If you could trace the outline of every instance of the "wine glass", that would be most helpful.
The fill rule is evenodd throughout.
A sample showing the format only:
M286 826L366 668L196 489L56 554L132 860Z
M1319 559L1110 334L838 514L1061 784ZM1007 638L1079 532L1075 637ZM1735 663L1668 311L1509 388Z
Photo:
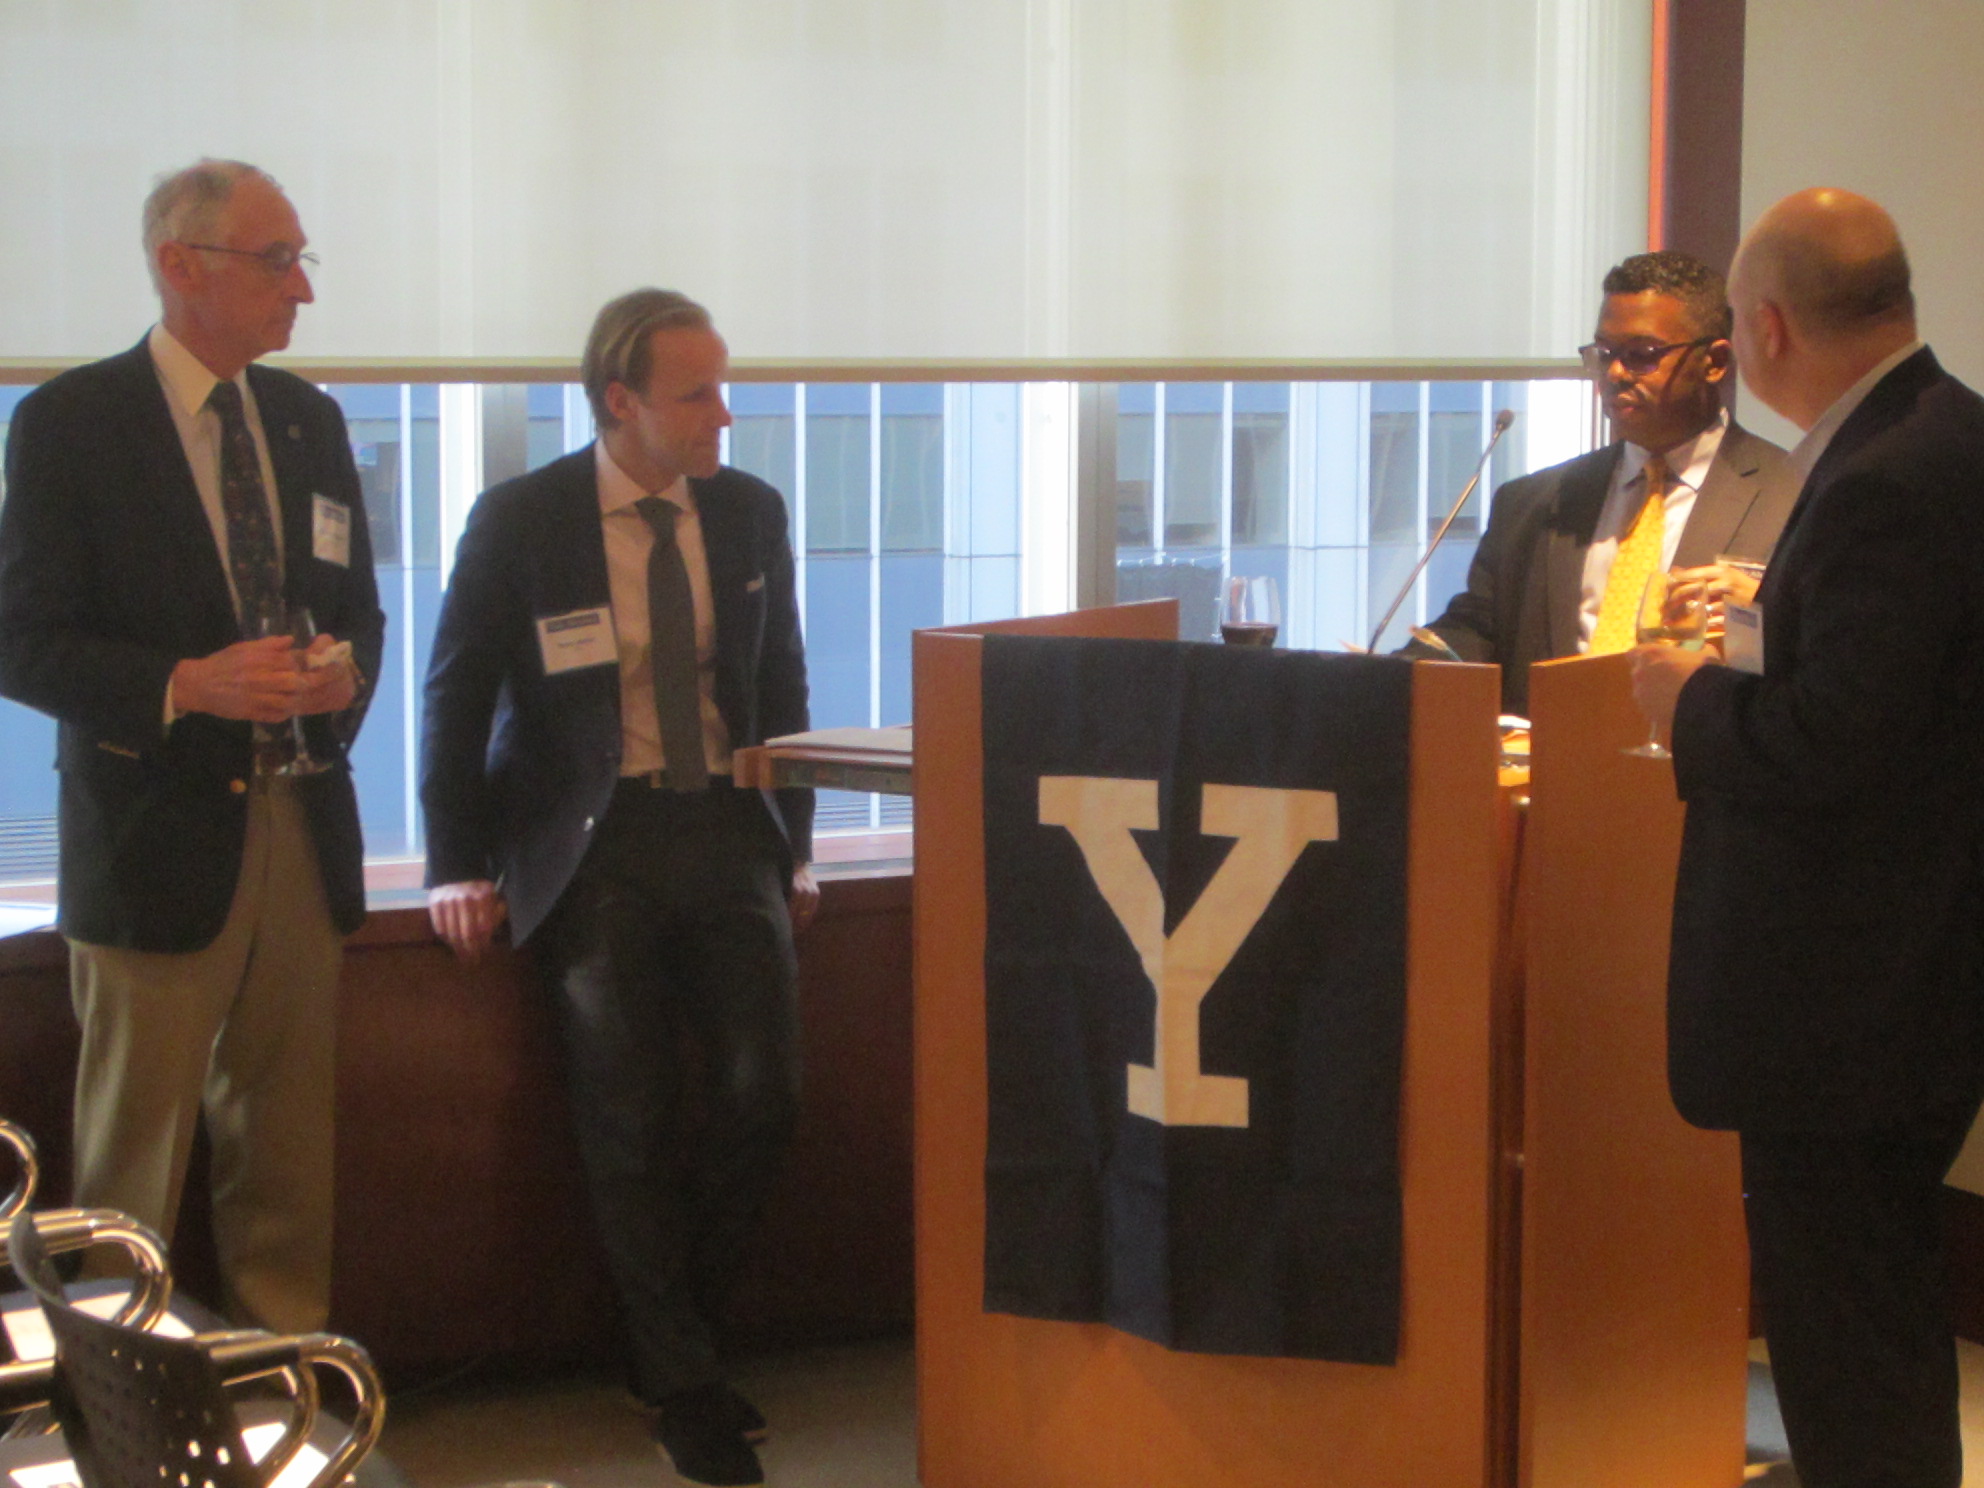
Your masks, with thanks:
M1697 598L1670 605L1672 575L1665 571L1657 571L1648 578L1636 616L1636 638L1640 644L1668 644L1698 650L1706 639L1708 628L1707 607ZM1649 739L1644 744L1624 749L1625 754L1652 759L1672 759L1671 751L1660 743L1658 725L1649 723Z
M304 666L302 655L315 637L316 629L311 611L303 606L285 606L278 602L262 608L256 617L261 636L288 636L299 670ZM303 718L299 715L290 717L289 724L293 745L293 756L272 773L288 776L314 775L330 770L333 766L315 758L308 748Z
M1236 575L1227 581L1221 613L1221 637L1227 644L1272 647L1278 635L1280 616L1278 589L1275 579L1270 576L1251 577Z

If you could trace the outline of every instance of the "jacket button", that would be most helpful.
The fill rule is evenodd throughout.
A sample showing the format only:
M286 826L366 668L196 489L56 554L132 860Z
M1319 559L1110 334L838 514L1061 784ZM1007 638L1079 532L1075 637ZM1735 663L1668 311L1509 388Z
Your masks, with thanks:
M590 816L585 819L582 829L585 832L589 833L593 831L595 824L595 818Z
M229 790L236 795L245 794L248 788L245 779L236 778L229 782Z

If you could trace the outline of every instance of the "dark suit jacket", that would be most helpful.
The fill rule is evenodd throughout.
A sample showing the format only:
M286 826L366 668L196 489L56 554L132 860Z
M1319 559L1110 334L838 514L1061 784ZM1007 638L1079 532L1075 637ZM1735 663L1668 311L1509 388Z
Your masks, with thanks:
M1681 692L1674 729L1676 787L1686 806L1670 962L1670 1078L1677 1109L1698 1126L1745 1129L1876 1129L1976 1093L1984 1061L1984 891L1979 868L1984 692L1984 401L1945 374L1926 348L1887 375L1840 429L1810 477L1786 526L1763 586L1765 675L1704 667Z
M7 500L0 507L0 693L59 719L60 926L67 936L90 943L154 951L191 952L210 942L225 920L239 873L251 752L251 726L194 713L164 729L164 702L173 666L241 640L220 555L146 343L127 353L61 374L22 400L14 417L6 456ZM288 601L309 607L320 630L351 641L364 678L377 678L384 633L361 492L341 413L332 399L291 374L253 365L248 373L276 472ZM363 919L362 839L349 770L342 767L296 783L309 815L333 919L347 933ZM341 501L352 513L348 567L312 557L313 493ZM334 759L354 734L368 698L362 695L345 715L308 722L312 750Z
M1503 669L1503 710L1527 716L1528 667L1533 662L1578 654L1583 564L1625 446L1617 444L1508 482L1497 491L1488 526L1474 556L1467 587L1430 626L1466 661L1498 663ZM1704 565L1720 554L1767 560L1797 492L1782 477L1784 451L1732 424L1727 430L1694 503L1676 553L1676 566ZM1430 657L1437 653L1415 642L1405 654Z
M501 882L516 942L527 940L563 893L608 805L619 775L622 748L618 667L605 665L545 674L535 621L611 604L593 449L589 447L483 493L469 516L440 616L427 680L422 775L430 885L488 878ZM692 481L708 559L717 639L715 698L736 748L808 728L807 686L784 504L776 489L727 467L710 479ZM809 860L813 792L789 789L766 803L794 858Z

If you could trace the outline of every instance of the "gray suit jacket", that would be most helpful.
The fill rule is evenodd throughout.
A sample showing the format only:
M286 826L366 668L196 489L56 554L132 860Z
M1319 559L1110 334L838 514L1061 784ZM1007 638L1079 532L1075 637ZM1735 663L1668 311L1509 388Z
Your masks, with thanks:
M1488 526L1474 556L1467 587L1430 626L1466 661L1498 663L1503 669L1503 709L1527 715L1527 668L1533 662L1578 654L1584 562L1624 445L1617 444L1507 482L1496 494ZM1699 491L1676 553L1676 566L1708 564L1719 554L1767 561L1798 492L1787 477L1784 451L1731 423ZM1415 642L1404 654L1431 657L1438 653Z

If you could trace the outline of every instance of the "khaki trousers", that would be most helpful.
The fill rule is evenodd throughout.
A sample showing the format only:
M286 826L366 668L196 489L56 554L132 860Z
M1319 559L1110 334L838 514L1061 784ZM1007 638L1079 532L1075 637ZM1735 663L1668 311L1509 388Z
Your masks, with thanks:
M289 1333L319 1330L327 1318L331 1267L335 1012L342 943L331 921L307 821L288 781L263 776L252 785L241 873L228 918L215 941L196 953L153 953L71 942L72 999L83 1031L75 1100L75 1203L126 1212L172 1237L196 1123L204 1109L212 1150L214 1228L225 1293L220 1303L234 1322Z

